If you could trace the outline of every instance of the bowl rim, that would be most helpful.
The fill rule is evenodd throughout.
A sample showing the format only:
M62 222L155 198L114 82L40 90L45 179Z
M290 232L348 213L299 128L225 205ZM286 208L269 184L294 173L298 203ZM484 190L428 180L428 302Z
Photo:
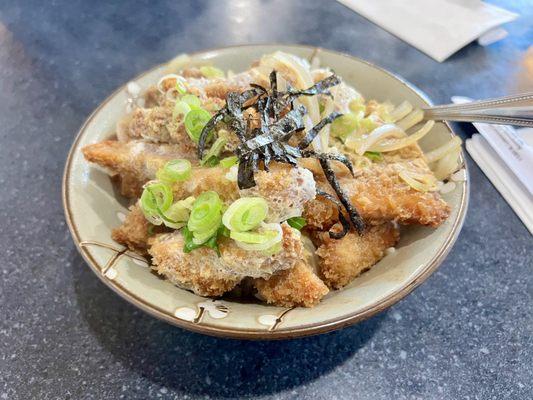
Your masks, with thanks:
M147 302L135 294L126 290L116 282L105 278L93 257L81 245L81 239L72 216L69 193L73 154L78 150L78 145L81 139L85 134L86 128L106 104L126 87L127 82L135 81L165 65L168 61L151 68L132 78L112 92L87 118L79 130L69 150L64 169L62 180L62 200L66 221L78 252L96 275L103 283L125 300L151 315L170 324L195 332L212 336L236 339L265 340L289 339L320 334L343 328L371 317L395 304L410 293L428 278L441 264L450 251L460 232L465 219L469 201L470 183L469 173L463 150L461 152L461 160L465 173L464 190L462 194L457 215L449 235L443 244L423 269L414 276L406 283L382 299L360 310L338 318L294 328L283 328L273 331L250 329L238 329L228 328L206 324L197 324L177 318L157 306ZM430 106L434 104L423 91L403 78L373 63L346 53L317 46L285 43L260 43L225 46L186 53L191 56L197 56L219 51L235 50L262 47L301 48L316 53L324 51L351 59L377 69L395 79L419 96L426 103ZM443 122L452 136L456 135L449 123Z

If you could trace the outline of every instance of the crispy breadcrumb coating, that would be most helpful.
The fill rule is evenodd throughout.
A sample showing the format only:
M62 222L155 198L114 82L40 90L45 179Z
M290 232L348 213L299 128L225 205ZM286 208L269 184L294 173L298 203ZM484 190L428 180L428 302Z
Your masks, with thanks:
M158 274L162 275L176 285L193 291L197 294L203 296L219 296L232 289L243 279L239 276L228 274L219 268L220 260L216 252L209 248L200 248L188 253L183 253L184 239L180 231L175 231L171 233L158 235L150 240L149 253L152 257L152 267Z
M154 270L165 277L178 286L187 288L200 295L209 296L219 296L235 287L244 277L267 277L278 271L293 268L303 257L303 251L299 233L287 225L282 224L283 232L282 250L273 255L265 255L259 252L246 251L238 247L234 241L229 239L223 239L219 242L220 258L213 249L205 247L199 248L189 253L183 253L184 239L180 231L158 235L148 240L150 247L148 251L152 258Z
M389 221L394 221L404 224L418 224L437 227L449 217L450 208L437 192L421 192L414 189L399 177L399 172L405 170L420 173L431 173L426 164L420 159L390 163L374 163L369 167L356 171L354 179L347 175L339 176L339 182L362 217L371 224L379 224ZM305 216L310 226L320 229L327 229L338 220L337 206L320 196L306 204ZM333 192L327 183L319 177L315 176L319 188L333 194Z
M142 192L142 186L148 181L155 178L157 170L170 160L179 158L188 159L194 159L194 154L185 151L181 146L175 145L168 145L149 143L142 141L121 142L113 140L108 140L86 146L82 150L86 160L97 164L109 170L111 175L118 175L121 181L121 194L127 197L139 197Z
M299 261L292 269L281 271L267 279L258 279L253 282L260 297L264 299L267 303L285 307L294 307L298 306L307 307L312 307L317 304L330 291L323 282L304 261Z
M319 258L319 274L323 280L330 288L338 289L346 285L363 272L367 270L380 260L384 255L387 248L395 246L399 239L399 230L394 224L390 223L374 226L366 230L362 236L353 231L349 233L341 239L332 239L327 232L321 232L317 234L317 238L320 245L315 253Z
M147 254L149 234L149 229L151 225L146 219L140 207L137 204L130 207L130 211L127 215L122 225L112 230L112 239L121 244L125 245L131 250L143 255Z
M292 167L286 164L276 163L272 163L269 172L261 170L255 173L256 186L245 190L241 190L241 196L245 197L252 196L257 196L265 198L269 205L269 210L268 221L273 222L280 222L292 217L301 215L305 204L310 200L315 198L316 192L316 187L313 175L309 170L298 167Z
M235 241L230 239L224 240L220 243L221 260L223 269L229 273L236 274L243 276L257 278L261 277L265 278L270 276L276 272L292 268L298 261L304 259L303 247L300 232L289 226L286 222L281 225L283 234L281 251L271 255L266 255L258 251L250 251L240 248Z

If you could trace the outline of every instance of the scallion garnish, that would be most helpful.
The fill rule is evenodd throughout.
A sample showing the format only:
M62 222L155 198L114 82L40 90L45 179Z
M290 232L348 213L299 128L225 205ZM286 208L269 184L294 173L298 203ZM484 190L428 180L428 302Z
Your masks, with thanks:
M293 218L289 218L286 222L292 227L298 230L301 230L307 223L305 219L306 218L300 217L291 217Z
M161 218L165 226L174 229L179 229L183 227L187 224L194 199L194 197L189 197L171 205L166 211L161 214Z
M222 224L222 210L223 204L217 193L212 191L204 192L192 203L192 209L187 224L187 229L192 235L190 241L194 245L199 246L214 240L216 245L216 239L219 229ZM187 242L185 247L187 250ZM189 243L189 247L193 246Z
M215 141L204 157L201 161L200 164L204 166L214 166L218 164L219 160L219 156L223 149L227 141L227 139L223 137L218 137Z
M164 167L159 169L156 174L157 179L164 182L169 183L174 183L174 182L187 180L191 176L192 168L190 161L183 159L176 159L170 161L166 163Z
M182 95L186 93L187 91L187 90L184 84L180 79L176 79L176 89L178 92L178 93Z
M172 115L173 119L175 119L180 115L187 115L191 109L191 107L185 102L180 100L176 102L174 106Z
M191 94L185 94L181 99L181 101L185 103L189 106L191 110L194 109L200 109L202 104L200 99L196 96Z
M258 197L243 197L233 202L224 213L222 220L224 226L233 232L245 232L253 229L259 226L261 222L263 222L267 215L268 211L268 205L265 199Z
M187 133L194 142L198 142L201 134L204 128L211 118L211 114L207 111L203 109L199 108L190 110L186 115L184 122Z
M353 132L358 128L359 122L359 117L352 113L347 113L338 118L332 122L330 130L331 135L339 138L343 141Z
M140 199L140 205L144 214L149 221L155 225L159 225L162 223L161 214L168 210L168 208L172 205L173 197L171 188L167 184L160 182L154 182L146 185Z
M211 66L202 66L201 68L200 66L200 71L205 77L209 79L220 78L224 78L225 74L224 73L221 69Z
M259 251L267 253L270 255L282 250L281 242L283 238L283 232L280 223L273 223L269 224L261 223L260 229L253 232L248 231L246 232L242 232L230 231L230 237L234 239L237 246L249 251Z
M382 153L377 151L366 151L363 155L373 161L381 161L383 158Z
M254 244L263 244L271 240L277 236L277 232L273 231L268 231L263 233L249 232L244 232L230 231L230 238L243 243Z
M220 165L224 168L229 168L233 166L238 164L238 157L236 156L230 156L220 160Z

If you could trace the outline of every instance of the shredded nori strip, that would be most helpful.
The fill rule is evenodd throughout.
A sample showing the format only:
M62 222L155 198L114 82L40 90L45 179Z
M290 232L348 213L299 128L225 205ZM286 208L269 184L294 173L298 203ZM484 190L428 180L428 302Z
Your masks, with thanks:
M302 158L309 158L313 157L319 159L324 159L337 161L343 163L349 170L353 177L354 176L354 172L352 163L349 158L342 154L330 153L317 153L312 150L306 150L301 152Z
M303 149L309 146L309 145L314 139L321 130L328 124L332 123L338 117L342 116L342 114L337 112L332 112L331 114L324 118L316 125L308 131L306 135L299 144L299 148Z
M330 76L325 78L318 82L314 85L309 88L302 90L298 90L288 89L289 96L293 96L297 97L302 96L311 96L319 94L324 94L332 96L328 89L337 85L341 83L340 79L335 73Z
M326 178L331 186L335 191L341 202L348 213L350 220L357 231L361 234L365 230L365 225L362 219L357 211L350 201L343 189L341 187L334 173L330 160L323 158L319 158L320 163L326 177Z
M233 130L241 143L235 150L239 159L238 176L238 185L241 190L255 186L254 174L262 163L263 168L268 171L271 160L296 166L300 157L312 157L318 159L328 181L340 200L328 193L317 190L317 194L335 203L339 209L339 220L343 228L342 232L330 232L331 238L340 239L350 230L350 222L360 234L364 228L364 223L339 183L330 162L334 160L343 163L353 175L353 168L349 159L342 154L320 153L306 149L324 127L342 115L334 111L309 130L296 146L290 145L289 141L296 133L305 129L303 119L307 111L304 106L294 107L294 101L301 96L311 96L321 94L331 96L329 89L341 82L339 77L334 74L303 90L297 90L289 86L286 91L279 91L277 85L277 74L275 70L269 75L270 89L257 84L250 84L251 88L241 93L233 92L228 93L225 106L215 114L202 130L198 145L198 158L202 159L206 147L217 124L223 121ZM250 107L259 115L260 127L252 129L244 114ZM342 208L348 213L349 220L345 217Z
M321 196L329 200L335 204L338 208L339 220L341 224L343 229L341 232L329 231L329 236L334 239L339 239L345 236L349 232L350 228L350 222L346 218L343 213L342 204L338 201L336 197L326 192L317 189L316 194L317 196Z

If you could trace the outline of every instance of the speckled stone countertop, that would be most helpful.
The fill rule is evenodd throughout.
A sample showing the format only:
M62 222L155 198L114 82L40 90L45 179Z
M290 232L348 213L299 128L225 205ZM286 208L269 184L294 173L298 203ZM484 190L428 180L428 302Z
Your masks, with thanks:
M78 255L65 224L61 202L61 174L69 147L84 118L116 87L141 72L182 52L242 43L265 42L303 43L322 46L360 56L404 76L425 91L436 102L448 102L451 95L460 94L479 98L532 89L532 32L533 8L529 0L495 2L522 14L522 18L508 26L509 38L487 48L471 44L441 65L334 1L281 0L187 1L139 2L3 0L0 4L0 249L1 256L0 399L195 399L199 398L332 399L533 399L533 238L476 165L468 158L471 175L470 209L457 244L438 271L414 293L384 313L350 328L321 336L282 342L251 342L217 339L187 332L151 318L119 298L98 280ZM471 127L456 126L463 138L471 135Z

